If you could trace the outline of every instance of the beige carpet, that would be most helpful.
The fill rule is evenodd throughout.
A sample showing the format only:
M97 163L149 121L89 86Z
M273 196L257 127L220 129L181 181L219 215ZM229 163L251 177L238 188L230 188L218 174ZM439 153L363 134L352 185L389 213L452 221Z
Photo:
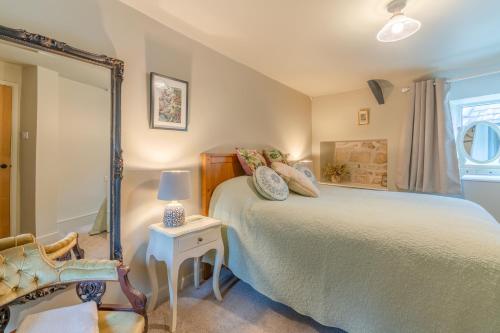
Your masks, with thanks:
M78 241L80 246L85 252L85 258L90 259L109 259L109 239L107 232L95 235L90 235L87 233L79 233L79 237Z
M221 290L224 300L220 303L214 298L211 287L212 280L205 281L198 290L192 287L187 288L180 293L179 299L177 333L262 333L266 332L277 333L341 333L345 331L323 326L306 317L299 314L290 308L271 300L255 291L247 284L234 278L231 274L226 271L222 273L221 284ZM169 316L168 303L164 303L157 307L155 311L149 314L149 333L169 332L168 321Z

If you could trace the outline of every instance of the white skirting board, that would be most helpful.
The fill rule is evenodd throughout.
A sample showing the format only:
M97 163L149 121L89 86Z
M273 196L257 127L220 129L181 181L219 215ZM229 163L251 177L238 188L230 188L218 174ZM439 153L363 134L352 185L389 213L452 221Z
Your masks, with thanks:
M87 233L91 230L98 212L96 211L85 214L69 218L58 220L56 223L56 229L57 231L50 233L38 236L37 241L46 244L52 243L59 240L65 236L70 232Z
M55 242L59 240L64 237L61 233L57 232L52 232L54 233L51 233L36 237L37 241L38 242L44 244L50 244Z
M57 225L59 232L67 233L73 231L82 233L90 231L95 221L98 212L94 211L86 214L81 215L59 220L57 221Z

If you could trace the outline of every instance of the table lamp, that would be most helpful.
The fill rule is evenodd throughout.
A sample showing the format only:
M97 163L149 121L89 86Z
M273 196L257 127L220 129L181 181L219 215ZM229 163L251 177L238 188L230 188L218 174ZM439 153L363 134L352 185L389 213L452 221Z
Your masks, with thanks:
M162 200L169 201L165 208L163 218L163 222L166 227L175 227L183 225L185 221L185 211L183 205L176 200L185 200L191 198L191 172L186 170L173 170L171 171L163 171L160 180L157 199Z

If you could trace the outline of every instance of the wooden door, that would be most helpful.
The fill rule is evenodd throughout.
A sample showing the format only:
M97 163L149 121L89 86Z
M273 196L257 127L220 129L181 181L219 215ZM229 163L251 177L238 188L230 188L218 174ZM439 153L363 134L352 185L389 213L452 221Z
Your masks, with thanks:
M12 89L10 86L0 85L0 238L6 237L10 236L10 194L11 158L11 143L12 121Z

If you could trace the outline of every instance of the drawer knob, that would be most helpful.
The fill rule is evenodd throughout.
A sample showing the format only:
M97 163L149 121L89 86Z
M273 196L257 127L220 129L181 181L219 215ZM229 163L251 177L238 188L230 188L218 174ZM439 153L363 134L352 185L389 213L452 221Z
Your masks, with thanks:
M198 239L198 242L202 242L203 240L202 236L201 238L200 236Z

